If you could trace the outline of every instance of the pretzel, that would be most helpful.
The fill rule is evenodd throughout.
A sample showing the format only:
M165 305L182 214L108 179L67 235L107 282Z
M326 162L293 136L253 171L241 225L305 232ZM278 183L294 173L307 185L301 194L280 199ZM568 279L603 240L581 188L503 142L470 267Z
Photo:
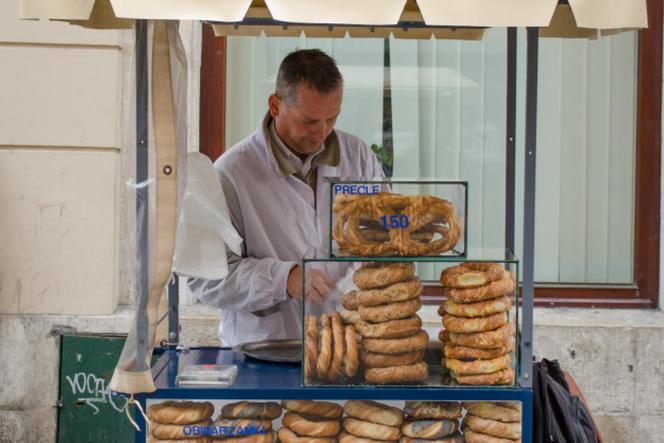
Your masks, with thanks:
M321 326L318 350L318 356L316 370L319 381L326 379L331 360L332 335L332 331L330 323L330 318L328 314L325 313L320 316L320 324Z
M348 417L343 420L343 427L345 431L357 437L370 438L380 440L396 440L400 438L401 434L400 429L396 427L359 420L351 417Z
M359 305L368 306L374 306L389 303L408 300L420 296L422 292L423 288L419 278L412 277L403 281L392 284L386 288L356 291L356 299Z
M440 341L456 345L476 348L489 349L508 346L512 338L515 334L515 327L511 324L506 324L496 329L488 331L472 333L454 333L443 330L440 331L439 336Z
M214 406L209 402L179 401L166 401L158 404L152 405L148 408L148 415L151 420L158 423L180 425L198 423L209 420L213 414Z
M422 361L409 365L381 368L369 368L365 370L365 378L367 382L378 384L387 384L413 382L422 382L428 379L428 367L426 363Z
M446 402L424 401L405 401L404 413L410 418L419 419L456 419L460 417L462 413L461 403L457 402Z
M386 229L380 228L374 229L366 227L360 230L361 235L364 240L373 243L388 242L390 239L390 231ZM421 243L428 243L433 240L435 233L430 228L426 227L421 230L417 231L411 233L411 238Z
M259 402L239 401L241 402L230 403L222 407L220 418L249 418L273 420L280 416L282 411L280 405L275 402Z
M282 407L287 410L302 414L305 414L317 417L331 419L339 419L343 413L343 408L339 405L333 402L305 400L282 400Z
M361 358L364 364L368 368L384 368L389 367L410 365L422 361L425 355L425 350L423 349L414 351L394 354L384 354L368 352L363 350L361 354Z
M366 306L360 305L358 309L359 315L363 320L376 323L405 318L414 315L421 307L421 302L420 298L415 298L401 302L397 302L376 306Z
M286 427L282 427L277 434L278 438L281 443L336 443L336 438L317 438L313 437L299 436L292 431Z
M304 357L304 373L305 381L309 381L314 378L316 371L316 364L318 353L318 337L319 333L318 328L318 319L314 316L306 316L305 321L305 334Z
M490 299L504 295L511 294L515 288L515 283L507 271L504 271L504 275L501 279L493 281L485 285L473 288L465 289L452 288L447 291L448 298L457 303L471 303Z
M329 420L312 416L301 415L294 412L287 412L282 419L282 424L300 436L314 437L318 438L335 436L340 431L340 424L338 420Z
M335 196L335 204L332 209L338 216L332 234L340 249L349 253L362 256L375 256L391 254L398 252L395 245L391 242L374 243L366 241L361 232L360 227L361 220L380 220L381 216L399 215L399 208L405 208L408 204L407 197L395 194L381 193L375 196L358 196L344 197L342 206L340 195ZM390 239L399 234L397 229L389 231Z
M507 423L486 419L468 414L467 414L463 421L463 425L470 430L493 436L512 440L521 438L521 423Z
M445 361L446 366L455 374L460 375L465 375L488 374L509 368L511 359L509 354L486 360L480 360L464 361L456 359L448 358Z
M401 425L403 421L403 416L400 409L374 401L364 400L348 400L344 405L344 412L349 416L363 421L367 421L387 426L397 427Z
M363 339L363 348L367 351L377 353L396 354L425 349L428 343L428 335L425 330L420 329L418 333L408 337L390 339L374 338L367 338Z
M405 318L377 323L372 323L362 320L358 321L355 325L362 337L375 338L396 338L408 336L415 334L421 329L422 321L420 317L416 315L413 315Z
M514 384L515 378L515 373L513 369L509 368L489 374L464 375L456 374L452 374L457 383L464 385L510 385Z
M442 271L440 279L442 285L447 287L456 288L475 288L503 278L505 270L500 264L485 262L468 262L448 268Z
M458 430L458 422L455 420L443 419L441 420L420 420L410 421L404 424L401 429L404 436L415 438L432 439L438 439L449 436Z
M464 437L466 443L520 443L521 440L504 439L473 431L467 428L464 428Z
M390 285L407 279L415 275L415 265L410 262L395 262L379 263L369 262L364 264L353 273L353 282L361 289L366 290Z
M469 414L483 418L504 422L515 423L521 421L521 412L505 406L500 403L484 402L464 402L463 405Z
M345 333L343 323L339 312L335 311L332 314L332 332L333 340L332 352L333 350L332 361L327 373L328 380L332 381L338 378L343 360L345 343Z
M197 427L197 432L199 429L209 427L210 421L204 421L202 422L183 425L170 424L166 424L155 422L149 422L149 431L152 436L160 440L171 440L186 439L192 436L190 431L195 427Z
M424 255L435 255L452 249L459 239L461 229L451 202L431 196L405 196L397 194L381 193L377 195L365 196L336 196L333 211L338 215L333 231L333 237L342 251L361 256L377 256L394 254L411 256ZM374 231L375 222L389 216L406 216L409 222L399 229L387 230L387 240L382 230L377 233L364 231ZM421 233L437 233L442 237L437 239L422 238ZM363 224L369 229L360 229Z
M402 235L399 240L398 245L399 252L403 255L410 256L439 254L451 250L457 243L460 236L460 225L455 215L454 207L449 201L430 196L410 197L410 204L402 213L408 217L409 225L406 229L400 229ZM425 227L440 234L442 238L426 243L422 243L412 238L411 234Z
M357 338L357 334L354 325L347 325L344 330L345 342L345 354L343 358L343 363L342 367L345 375L350 378L354 377L357 372L359 364L359 356Z
M512 305L509 297L504 295L499 297L474 303L458 303L450 299L444 301L440 306L438 312L441 316L447 313L459 317L482 317L497 313L509 311Z
M497 313L489 316L483 317L470 318L456 317L446 313L443 317L443 325L448 332L460 333L481 332L494 330L508 323L507 313Z

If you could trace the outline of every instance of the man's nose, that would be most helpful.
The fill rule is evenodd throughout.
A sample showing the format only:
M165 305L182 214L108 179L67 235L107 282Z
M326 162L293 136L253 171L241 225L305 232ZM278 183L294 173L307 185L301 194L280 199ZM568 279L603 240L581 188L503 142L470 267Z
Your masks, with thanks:
M320 125L317 125L318 128L320 128L318 134L319 134L324 138L330 133L332 129L332 125L328 122L327 121L323 121Z
M326 135L328 130L328 126L326 122L322 121L323 122L319 122L314 126L313 130L313 134L317 137L315 138L322 138Z

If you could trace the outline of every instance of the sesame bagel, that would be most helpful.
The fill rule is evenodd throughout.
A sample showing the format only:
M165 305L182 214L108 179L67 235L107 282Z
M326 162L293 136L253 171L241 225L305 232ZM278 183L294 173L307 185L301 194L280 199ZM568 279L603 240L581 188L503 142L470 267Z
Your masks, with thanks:
M379 338L365 338L363 341L363 349L370 352L376 353L395 354L420 350L426 348L428 341L428 335L425 330L421 329L415 334L407 337L387 339Z
M377 323L409 317L415 314L421 307L421 302L420 298L415 298L409 300L376 306L366 306L360 305L358 309L361 318L366 321Z
M421 329L422 321L418 315L413 315L405 318L377 323L373 323L361 320L356 323L357 330L363 337L370 338L397 338L409 336L415 334Z
M401 425L403 421L403 416L400 410L394 407L373 401L363 400L348 400L344 405L344 412L349 416L361 420L393 427L397 427Z
M414 263L408 262L390 262L388 263L365 263L353 274L353 282L361 289L370 289L387 286L394 283L405 280L415 275L415 267Z

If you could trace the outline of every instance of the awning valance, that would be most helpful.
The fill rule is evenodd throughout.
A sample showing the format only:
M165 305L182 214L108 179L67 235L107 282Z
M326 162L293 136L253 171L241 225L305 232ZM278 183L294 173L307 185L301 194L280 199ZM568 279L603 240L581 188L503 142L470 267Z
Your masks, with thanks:
M199 20L217 23L218 35L257 35L263 32L269 35L299 35L300 31L312 36L341 37L348 32L351 36L382 37L390 34L406 38L448 38L471 39L481 38L483 27L541 27L546 36L592 37L598 34L589 30L615 30L647 27L646 0L569 0L569 4L558 4L558 0L341 0L332 2L325 0L21 0L20 16L24 19L45 19L66 20L80 25L92 27L125 27L129 19ZM561 24L565 25L564 33L557 30Z

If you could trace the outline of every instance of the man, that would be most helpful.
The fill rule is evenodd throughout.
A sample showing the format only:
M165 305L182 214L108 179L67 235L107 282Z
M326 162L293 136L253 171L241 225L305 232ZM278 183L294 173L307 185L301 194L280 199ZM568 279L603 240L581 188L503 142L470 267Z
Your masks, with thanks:
M333 128L341 110L343 80L334 60L320 50L300 50L290 54L282 61L278 73L275 92L268 99L268 112L259 128L251 135L231 148L215 162L235 228L244 240L242 256L229 255L229 276L217 281L190 280L189 285L194 295L203 302L221 308L219 334L222 341L232 345L258 340L296 338L301 337L302 258L326 257L329 231L329 186L324 177L382 177L382 169L369 148L358 138ZM307 269L307 302L324 303L344 270L331 265L326 269Z

